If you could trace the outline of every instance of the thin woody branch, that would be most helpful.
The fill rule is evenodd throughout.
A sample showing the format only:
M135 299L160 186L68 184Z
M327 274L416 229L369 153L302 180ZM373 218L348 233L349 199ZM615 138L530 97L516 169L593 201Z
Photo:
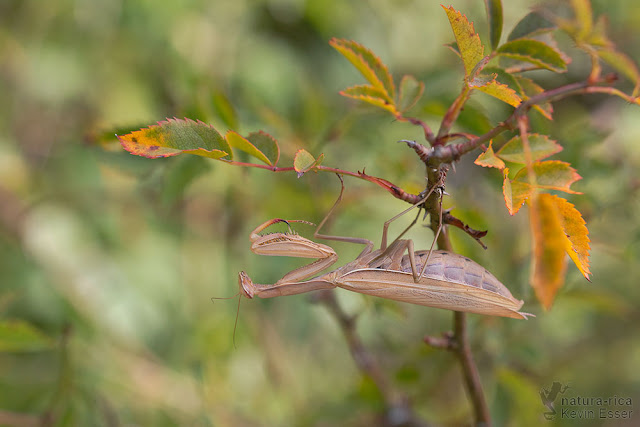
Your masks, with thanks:
M391 427L426 427L426 423L417 418L410 407L408 397L392 387L384 373L371 353L366 350L356 330L356 318L347 314L339 304L332 290L324 290L312 294L312 301L321 303L326 307L336 320L342 331L353 359L359 370L373 381L383 398L385 403L384 425Z
M612 87L601 87L602 84L609 84L616 80L616 76L611 74L597 81L586 80L581 82L570 84L546 91L534 96L523 102L514 110L510 117L488 132L478 137L462 143L449 145L438 148L443 148L433 154L434 158L438 158L439 162L448 163L457 160L463 155L479 147L504 131L515 128L519 117L526 115L533 106L539 104L550 101L561 99L565 97L579 94L598 93L607 93L620 96L629 102L638 103L637 99L631 97Z
M313 171L318 171L336 173L341 175L345 175L371 182L385 189L396 198L404 201L410 204L416 204L422 197L418 194L408 193L400 187L385 179L369 175L362 171L353 172L341 169L319 165L310 169ZM274 172L295 172L295 167L280 167L260 164L231 161L225 161L225 163L237 166L250 167L268 170Z
M445 212L443 212L443 223L454 226L462 230L471 237L475 240L486 250L487 248L485 244L479 239L487 235L487 231L476 230L463 223L462 221L454 216L448 211Z

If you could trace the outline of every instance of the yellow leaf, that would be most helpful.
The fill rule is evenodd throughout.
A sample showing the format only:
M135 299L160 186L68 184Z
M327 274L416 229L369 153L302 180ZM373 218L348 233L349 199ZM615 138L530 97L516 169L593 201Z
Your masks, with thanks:
M533 263L530 281L538 299L546 309L550 308L559 289L563 286L567 263L565 254L567 238L564 233L561 213L550 194L540 193L529 199L530 213L530 224L533 241Z
M477 165L484 167L492 167L497 168L501 170L505 168L505 163L501 159L496 156L492 147L492 141L490 141L489 146L485 152L481 153L478 157L474 162Z
M521 103L521 99L516 92L508 86L494 80L483 86L477 87L475 88L504 102L514 107L516 107Z
M384 91L376 87L369 85L361 85L348 88L340 92L341 95L366 102L375 106L379 107L388 111L395 115L397 112L395 105L388 97Z
M511 181L508 175L509 171L509 168L505 168L503 172L504 177L503 182L503 193L506 205L510 215L514 215L518 212L525 201L532 193L532 187L527 183L516 181Z
M386 95L389 102L393 102L395 95L395 88L392 77L387 67L373 52L357 42L348 40L333 38L329 43L354 65L363 76L375 87L383 91Z
M465 76L469 77L477 64L484 58L484 48L480 40L479 35L475 32L473 24L468 21L466 17L452 7L441 6L446 12L455 36L457 47L463 62L465 70Z
M273 165L270 160L254 145L248 140L237 133L237 132L229 130L225 136L226 141L228 142L230 146L239 149L271 166Z
M294 168L297 173L298 179L307 172L312 169L320 163L324 157L323 153L317 159L312 156L309 152L303 149L301 149L296 152L294 159Z
M555 205L561 218L563 231L566 237L565 250L585 278L590 281L589 259L590 241L586 224L579 211L570 203L566 199L553 195L548 195Z
M576 23L579 29L578 38L579 40L583 40L586 36L590 34L592 30L593 20L593 15L590 0L571 0L571 5L574 11L576 19Z

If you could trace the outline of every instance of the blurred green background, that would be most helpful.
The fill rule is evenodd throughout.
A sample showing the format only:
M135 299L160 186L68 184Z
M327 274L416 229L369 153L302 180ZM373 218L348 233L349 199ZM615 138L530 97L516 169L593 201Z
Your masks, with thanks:
M0 2L0 316L5 343L0 343L0 425L36 425L44 416L56 425L351 426L375 425L383 401L374 387L356 368L334 319L306 296L242 302L233 346L236 300L211 301L210 297L230 297L237 292L237 272L244 269L258 282L273 283L300 261L256 256L249 251L248 232L273 216L319 221L338 195L339 183L331 174L282 174L238 168L192 156L150 160L123 153L114 137L172 116L200 119L223 131L232 128L243 133L263 129L280 140L283 166L300 147L325 156L325 165L381 176L415 193L424 187L424 167L398 139L421 139L420 130L344 99L337 91L362 81L356 71L326 43L333 36L357 40L377 53L397 77L409 72L426 82L425 97L412 112L434 126L458 92L462 76L457 57L442 45L454 39L440 3L411 0L346 2L334 0L236 0L232 1L60 0L53 2L5 0ZM465 158L449 177L447 207L476 229L488 229L487 252L456 229L451 232L455 248L490 269L537 317L527 322L469 315L471 343L496 425L537 425L544 421L539 391L557 381L571 386L566 396L628 396L640 412L640 194L640 109L603 95L557 102L554 124L534 119L536 129L548 132L566 148L554 158L571 162L584 178L573 187L585 194L569 198L584 215L591 233L593 283L587 283L572 264L552 311L543 313L528 286L530 246L526 212L510 218L503 204L500 173L475 166ZM420 418L438 425L461 425L472 419L457 363L451 354L424 346L422 337L450 330L452 315L446 311L392 303L338 291L339 300L350 313L359 313L358 332L395 387L407 394ZM379 241L382 223L406 206L370 183L347 178L345 198L329 231ZM593 9L610 17L612 39L635 60L640 59L640 7L634 0L597 1ZM509 110L483 95L476 95L461 118L466 130L481 133L505 118ZM538 75L546 88L585 78L589 62L563 38L563 48L575 58L566 76ZM467 15L486 40L486 22L483 1L457 0L452 5ZM505 5L505 36L533 3L516 0ZM358 245L335 244L342 264L358 255ZM415 226L410 235L421 249L429 247L430 231ZM576 421L555 419L550 425L585 425ZM309 236L313 230L301 224L296 230Z

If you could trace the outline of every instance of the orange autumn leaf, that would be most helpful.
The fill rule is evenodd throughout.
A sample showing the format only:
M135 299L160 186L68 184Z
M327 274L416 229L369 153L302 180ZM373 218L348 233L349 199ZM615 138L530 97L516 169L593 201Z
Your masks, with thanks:
M567 265L565 253L566 249L566 237L563 230L560 212L553 200L553 196L545 193L540 193L529 200L530 212L530 224L533 241L533 263L530 280L532 286L538 299L547 310L551 307L558 291L563 285Z

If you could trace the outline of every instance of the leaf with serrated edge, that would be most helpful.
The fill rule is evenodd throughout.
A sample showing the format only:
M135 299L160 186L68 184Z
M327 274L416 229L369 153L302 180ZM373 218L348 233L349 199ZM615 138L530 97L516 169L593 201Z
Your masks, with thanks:
M582 193L574 191L569 188L571 184L583 178L568 163L556 160L547 160L549 161L533 162L533 169L536 176L536 186L541 189L556 190L572 194L582 194ZM513 181L517 181L523 183L529 183L527 168L522 168L516 175Z
M530 281L538 299L547 310L552 306L557 291L563 286L567 265L565 253L566 245L566 238L562 226L561 215L550 194L541 193L536 195L534 199L529 201L530 211L530 224L533 241L533 263Z
M395 96L395 88L392 77L386 65L370 50L356 42L348 40L334 38L328 43L349 60L371 84L385 92L387 100L392 103Z
M555 49L549 45L538 40L530 39L518 39L503 44L497 50L497 54L510 58L530 63L545 69L556 72L566 72L567 65L561 54Z
M608 64L631 80L635 87L632 94L632 97L637 96L640 91L640 72L637 66L633 60L623 53L610 49L597 50L598 56Z
M411 75L404 75L400 83L398 101L398 109L400 112L404 112L412 108L422 96L424 91L425 86L423 82L416 79Z
M499 44L502 32L503 26L503 9L501 0L485 0L485 4L487 12L489 27L490 38L492 50L495 50Z
M490 66L483 69L483 73L491 75L495 75L495 80L500 83L504 84L518 92L520 89L516 76L510 73L499 67L495 66Z
M243 137L236 132L229 130L225 136L225 140L226 139L230 146L238 149L252 156L269 165L271 165L270 160L258 149L248 140Z
M533 11L526 15L514 28L509 35L507 39L509 41L521 38L530 37L545 32L552 31L558 27L537 12Z
M544 90L541 86L537 85L534 81L528 78L517 76L516 79L520 88L520 95L525 101L534 96L544 92ZM552 120L553 107L551 102L545 102L543 103L534 105L533 108L549 120Z
M492 147L492 141L490 141L489 146L486 151L480 154L474 162L477 165L484 167L489 167L496 168L501 170L505 168L505 164L500 158L496 157L494 151Z
M316 165L316 160L307 150L301 149L296 152L294 159L294 168L297 173L299 178L314 166Z
M565 250L580 271L587 280L590 280L589 259L590 241L586 224L580 213L575 206L563 198L553 195L549 195L558 210L562 221L562 226L567 240Z
M383 90L370 85L361 85L348 88L340 92L341 95L355 99L361 100L368 103L384 109L395 115L397 111L394 104L389 102L387 97Z
M156 158L174 156L183 153L193 154L216 159L228 156L228 160L232 159L232 152L231 148L224 138L211 126L199 121L194 121L190 119L180 119L174 118L158 122L158 125L154 125L118 137L124 149L132 154L150 158Z
M532 161L538 161L562 151L563 147L556 142L545 135L535 134L529 134L528 139ZM523 164L527 164L522 139L519 135L514 137L499 149L495 155L506 161Z
M475 89L479 90L508 104L516 108L521 103L521 99L514 90L506 85L500 83L494 80L488 84L480 87L476 87Z
M480 40L479 35L475 32L473 24L468 21L466 17L452 7L442 6L446 13L450 22L464 66L466 76L469 77L474 68L484 56L484 48Z
M276 166L279 160L280 152L279 146L277 141L272 136L267 133L262 131L258 131L249 134L246 139L250 141L256 148L262 152L269 161L268 165L269 164L272 166Z
M509 168L505 168L503 171L503 194L506 206L510 214L511 215L515 215L520 209L525 201L532 193L532 188L529 184L516 181L511 181L508 176L509 172Z

